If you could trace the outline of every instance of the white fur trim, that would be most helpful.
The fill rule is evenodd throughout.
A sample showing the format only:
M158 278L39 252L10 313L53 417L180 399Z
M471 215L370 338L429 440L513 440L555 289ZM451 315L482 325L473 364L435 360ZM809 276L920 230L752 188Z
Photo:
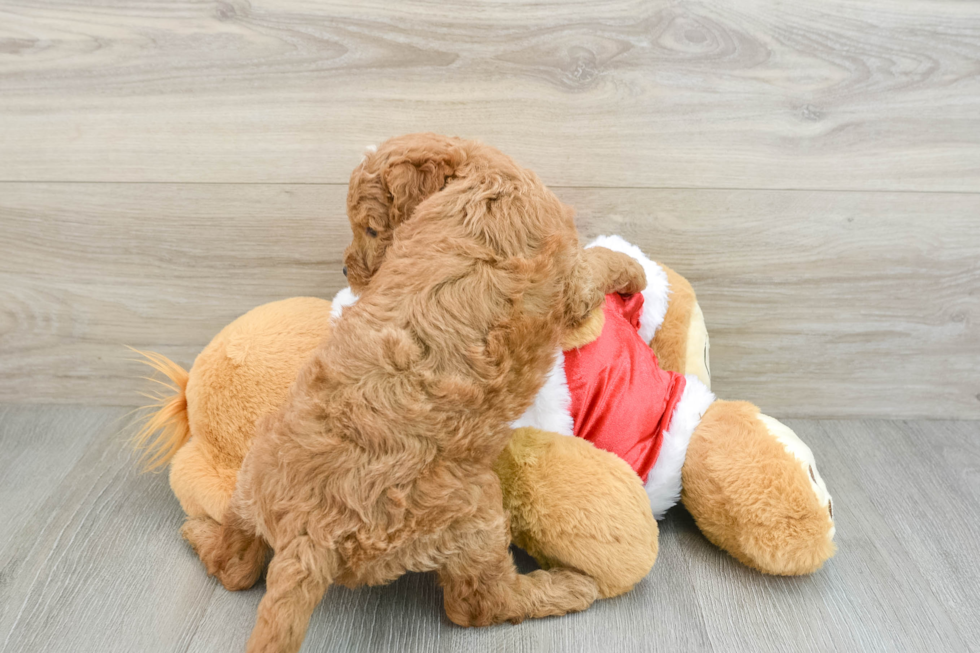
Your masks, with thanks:
M537 395L533 404L520 418L512 423L512 428L532 427L565 435L572 436L574 424L570 411L571 399L564 367L564 359L563 352L559 351L555 362L543 386Z
M650 342L663 321L667 310L670 291L667 274L659 265L650 259L636 246L626 241L619 235L599 236L586 247L602 246L611 250L627 254L641 264L646 275L647 286L642 292L644 299L644 305L640 320L639 334L646 344Z
M669 508L677 504L680 498L682 482L681 473L691 436L708 408L715 400L715 396L695 375L686 375L686 385L681 397L676 406L668 427L664 434L660 453L654 466L649 473L645 488L651 503L651 508L656 519L662 519Z
M331 321L336 322L342 315L343 309L356 303L359 297L353 293L349 286L339 291L333 298L331 306Z

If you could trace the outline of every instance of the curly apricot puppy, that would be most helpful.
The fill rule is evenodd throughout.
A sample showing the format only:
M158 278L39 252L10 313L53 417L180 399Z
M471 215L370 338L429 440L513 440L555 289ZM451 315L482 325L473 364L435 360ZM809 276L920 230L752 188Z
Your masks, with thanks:
M528 408L551 366L562 334L599 306L606 292L639 292L646 283L640 266L607 250L581 250L571 212L536 177L493 148L478 143L429 135L414 135L389 142L353 172L348 216L355 230L364 226L366 239L385 239L372 248L353 246L347 256L349 276L363 295L337 322L333 334L305 364L280 411L262 421L240 473L223 525L208 518L189 520L183 532L209 570L229 589L247 588L260 577L269 545L274 551L249 652L298 651L313 610L330 584L355 585L388 583L408 571L438 570L448 617L458 625L484 625L583 610L598 597L594 579L567 568L518 575L508 549L510 539L498 480L491 467L510 438L510 424Z

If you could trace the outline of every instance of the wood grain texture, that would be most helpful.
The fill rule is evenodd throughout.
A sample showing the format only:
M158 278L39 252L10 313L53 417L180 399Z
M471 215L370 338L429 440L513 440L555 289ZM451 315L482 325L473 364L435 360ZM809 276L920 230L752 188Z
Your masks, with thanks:
M214 185L1 184L0 206L5 238L0 243L0 329L5 341L0 353L0 396L35 402L78 402L133 405L140 400L133 382L146 369L128 362L133 356L123 345L156 349L188 367L198 352L223 326L256 305L290 296L315 295L329 298L344 284L340 254L351 236L344 213L343 187Z
M710 335L714 390L724 398L752 400L776 416L980 417L980 228L980 195L784 191L595 189L556 189L576 209L583 237L618 232L690 279L703 306ZM0 184L0 214L5 234L0 243L0 400L13 401L135 405L142 367L131 363L123 344L160 351L188 367L201 348L229 321L260 303L300 294L330 298L343 285L341 253L350 236L343 210L345 187L306 185L84 184Z
M8 504L26 485L45 499L17 529L0 553L0 653L23 651L184 651L215 588L193 566L193 553L183 546L178 533L183 515L167 484L166 475L140 475L122 437L126 410L97 407L37 407L5 411L0 418L0 443L29 447L31 455L22 457L26 474L0 477L0 503ZM64 460L63 450L76 440L90 442L76 463L56 478L43 473L48 466ZM48 428L48 437L38 441L31 438L32 429L24 426L32 420Z
M117 409L95 409L72 410L59 407L23 409L0 405L0 472L2 495L0 502L0 566L5 566L9 561L5 556L11 552L12 538L29 524L64 477L77 463L93 438L104 433L109 425L108 417L120 413ZM70 437L66 437L67 414L76 420ZM0 587L4 583L0 574Z
M655 570L628 595L601 602L581 614L484 629L460 629L446 621L436 580L432 574L411 574L388 586L353 590L333 587L313 616L304 652L395 651L486 652L715 651L974 651L980 636L977 527L970 516L977 513L980 460L980 422L794 421L788 423L811 446L834 498L839 553L819 572L807 578L766 577L745 568L705 541L685 511L675 508L661 524L661 550ZM147 653L242 650L264 588L229 594L208 577L177 531L183 517L163 475L139 475L120 434L124 408L23 406L0 408L0 447L15 454L16 463L0 473L0 516L6 521L0 542L0 653L141 651Z
M976 493L980 469L980 425L955 422L920 423L916 422L895 422L877 425L882 440L887 440L889 451L884 456L877 442L859 436L865 424L833 425L835 438L829 438L830 426L820 425L826 435L817 440L831 439L838 452L827 452L827 458L843 463L881 516L876 521L882 536L874 546L886 545L890 541L897 541L909 554L908 565L895 565L893 573L906 583L917 576L926 579L935 600L952 623L935 622L935 634L923 639L918 648L936 647L946 637L947 650L955 650L956 636L976 646L980 639L980 620L978 616L976 588L980 587L980 569L975 562L980 556L980 525L970 515L980 514L980 496ZM941 479L928 470L944 469Z
M345 182L364 145L398 133L427 130L484 138L539 172L548 184L586 186L977 191L980 174L980 4L953 0L828 0L818 3L796 0L774 4L653 0L507 2L244 0L1 0L0 23L0 179L26 181Z

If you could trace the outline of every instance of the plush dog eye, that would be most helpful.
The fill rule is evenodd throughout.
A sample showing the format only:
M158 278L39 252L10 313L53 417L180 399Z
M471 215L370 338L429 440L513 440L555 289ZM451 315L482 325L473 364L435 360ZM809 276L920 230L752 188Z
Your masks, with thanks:
M372 228L368 227L367 226L366 231L366 232L369 236L373 238L377 237L378 233L377 231Z

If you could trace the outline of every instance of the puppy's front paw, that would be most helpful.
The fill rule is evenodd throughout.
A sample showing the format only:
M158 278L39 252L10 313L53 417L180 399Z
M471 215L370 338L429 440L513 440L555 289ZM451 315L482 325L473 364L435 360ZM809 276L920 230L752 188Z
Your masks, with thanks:
M624 294L634 294L640 292L645 289L647 284L645 272L642 266L634 259L624 254L619 254L622 259L622 266L620 274L614 279L613 284L618 287L609 291Z

